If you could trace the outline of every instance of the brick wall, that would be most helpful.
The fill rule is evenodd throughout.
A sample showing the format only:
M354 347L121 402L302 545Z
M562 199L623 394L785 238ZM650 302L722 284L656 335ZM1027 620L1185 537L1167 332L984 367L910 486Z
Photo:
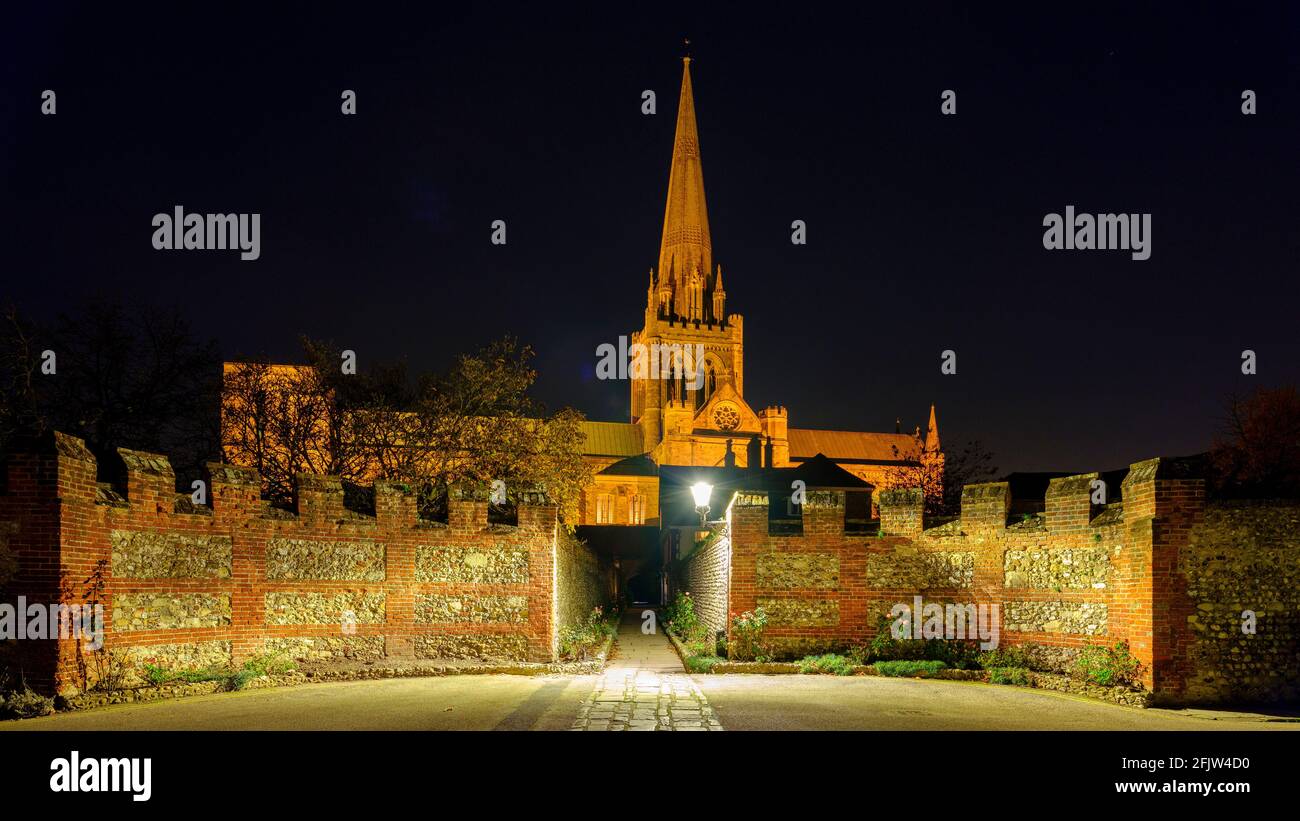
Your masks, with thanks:
M960 520L925 528L918 491L891 489L880 493L881 534L845 533L842 492L812 492L803 510L802 534L770 533L766 495L738 493L729 511L729 557L697 552L683 573L698 600L725 598L729 616L763 606L769 615L766 637L782 656L846 649L872 639L880 616L920 595L926 604L997 604L1001 614L1000 643L1038 645L1045 665L1066 666L1081 646L1126 640L1145 668L1145 684L1165 700L1183 702L1294 698L1300 681L1300 504L1206 504L1204 484L1179 460L1154 459L1132 465L1122 486L1122 501L1093 505L1094 473L1052 480L1040 514L1008 518L1012 500L1005 482L964 487ZM1241 631L1243 610L1257 611L1256 634ZM725 584L716 568L729 564Z
M121 450L126 492L96 482L97 463L79 439L58 434L39 452L14 454L8 461L6 492L0 495L0 543L16 565L3 592L11 604L20 591L30 601L76 603L88 596L105 605L106 649L127 660L134 676L144 661L175 668L235 663L274 649L302 659L482 659L545 662L556 656L557 510L538 494L523 494L516 526L487 523L487 501L467 493L453 492L448 524L420 520L412 492L398 483L376 483L373 515L344 509L341 483L334 477L299 476L295 511L274 510L259 495L259 477L248 468L210 465L209 505L197 506L175 490L172 469L162 456ZM73 641L15 643L9 664L20 664L32 684L68 692L94 683L97 657ZM568 549L568 566L594 564L579 544Z

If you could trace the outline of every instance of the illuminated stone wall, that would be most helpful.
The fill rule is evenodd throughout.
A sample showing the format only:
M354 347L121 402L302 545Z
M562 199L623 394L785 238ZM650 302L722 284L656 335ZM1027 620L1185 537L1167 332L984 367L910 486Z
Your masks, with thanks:
M0 529L6 549L7 601L19 592L38 603L96 601L105 605L106 649L140 673L141 658L174 669L236 665L267 652L282 652L303 662L440 659L471 659L546 662L555 660L559 622L604 601L600 566L584 544L566 543L564 560L557 569L557 511L539 494L524 492L516 526L487 522L487 499L453 492L446 524L418 519L414 494L400 483L378 482L372 512L346 510L340 483L329 477L300 476L295 510L274 509L259 497L260 478L251 470L229 465L212 465L207 505L196 505L175 490L174 477L165 457L122 450L126 485L112 488L96 481L97 464L79 439L58 434L33 452L12 455L7 466L7 492L0 495ZM22 643L10 664L20 664L35 687L71 692L95 684L102 658L73 639Z
M1011 499L1006 483L988 483L964 488L961 519L926 528L919 494L895 490L880 494L881 533L846 533L842 493L813 492L803 509L802 534L770 529L766 494L738 494L728 512L730 538L715 552L696 551L681 576L698 603L726 601L709 612L738 613L764 607L769 617L765 638L780 657L844 650L870 642L881 617L895 605L915 603L997 605L1001 614L1000 645L1032 645L1031 654L1042 669L1066 669L1084 646L1125 642L1144 667L1143 683L1164 701L1186 703L1294 699L1300 690L1300 504L1210 502L1188 462L1158 459L1132 464L1117 499L1106 505L1092 504L1093 473L1051 480L1041 514L1010 517ZM1247 610L1254 615L1254 632L1243 632Z

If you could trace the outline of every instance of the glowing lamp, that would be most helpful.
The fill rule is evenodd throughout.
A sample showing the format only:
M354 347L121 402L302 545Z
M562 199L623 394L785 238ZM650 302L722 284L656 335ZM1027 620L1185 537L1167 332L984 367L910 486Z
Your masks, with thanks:
M701 527L705 526L707 514L710 510L709 501L711 497L712 490L712 486L707 483L702 482L698 482L691 486L691 490L697 511L700 515Z

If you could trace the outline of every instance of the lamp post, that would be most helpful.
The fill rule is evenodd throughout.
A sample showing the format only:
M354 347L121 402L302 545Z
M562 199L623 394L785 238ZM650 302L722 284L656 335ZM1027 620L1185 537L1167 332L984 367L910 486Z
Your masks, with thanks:
M698 482L691 486L691 490L695 504L695 509L700 514L701 528L705 528L707 515L710 510L709 502L712 491L712 486L704 482Z

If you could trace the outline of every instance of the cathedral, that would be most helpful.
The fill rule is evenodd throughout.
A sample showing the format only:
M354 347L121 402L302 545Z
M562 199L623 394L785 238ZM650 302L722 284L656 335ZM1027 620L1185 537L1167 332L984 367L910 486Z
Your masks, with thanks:
M631 370L630 422L585 422L585 455L593 465L595 479L582 501L582 525L659 525L659 466L779 468L797 466L820 455L878 489L889 486L891 471L927 460L942 460L934 407L925 433L839 431L792 428L786 406L770 406L756 411L744 399L744 317L728 312L722 267L714 259L706 202L700 146L689 60L685 57L658 264L650 273L641 330L631 335L634 348L701 351L697 373L664 373L657 368Z

